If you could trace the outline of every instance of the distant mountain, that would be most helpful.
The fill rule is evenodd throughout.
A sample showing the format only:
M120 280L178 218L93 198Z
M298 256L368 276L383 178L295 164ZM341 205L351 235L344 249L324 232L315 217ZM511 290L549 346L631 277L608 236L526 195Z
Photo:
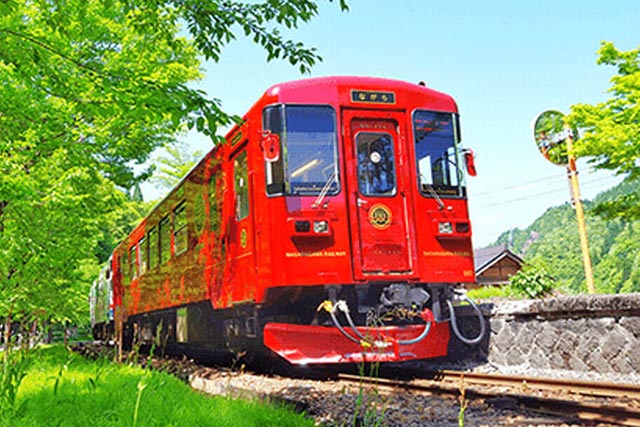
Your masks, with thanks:
M592 201L584 202L587 221L587 229L596 290L602 293L640 292L640 221L626 222L619 220L605 220L593 213L592 208L599 203L612 200L621 195L639 191L637 182L624 181L618 185L600 194ZM549 209L524 230L516 228L502 233L494 244L506 244L514 253L518 254L528 263L544 265L556 280L561 288L574 293L586 291L586 284L581 254L575 210L570 203Z

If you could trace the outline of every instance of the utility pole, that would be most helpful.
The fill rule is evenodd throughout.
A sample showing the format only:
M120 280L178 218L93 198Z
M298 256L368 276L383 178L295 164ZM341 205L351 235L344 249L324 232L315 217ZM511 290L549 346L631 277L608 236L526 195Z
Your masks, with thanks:
M585 218L578 178L578 174L575 157L572 152L573 150L573 138L572 133L569 129L568 135L565 141L567 150L568 158L567 172L572 194L572 201L576 211L579 235L586 281L588 292L590 294L595 294L595 289L591 262L588 241Z
M566 166L570 187L573 206L575 207L581 248L588 294L595 294L595 289L588 243L584 211L580 191L575 156L573 152L573 132L564 122L564 114L557 111L550 110L542 113L536 118L534 128L534 137L540 151L547 160L559 166Z

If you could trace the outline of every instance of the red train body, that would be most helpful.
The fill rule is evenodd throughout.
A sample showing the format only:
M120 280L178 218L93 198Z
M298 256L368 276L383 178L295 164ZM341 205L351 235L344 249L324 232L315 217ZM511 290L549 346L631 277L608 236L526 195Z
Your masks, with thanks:
M459 141L458 110L453 98L419 85L384 79L338 77L311 79L279 84L268 89L243 117L243 123L229 131L225 144L216 145L115 250L112 259L114 307L124 323L124 339L151 340L162 322L162 335L169 344L238 351L268 349L293 364L357 362L362 360L397 361L445 356L450 336L452 286L475 281L471 237Z

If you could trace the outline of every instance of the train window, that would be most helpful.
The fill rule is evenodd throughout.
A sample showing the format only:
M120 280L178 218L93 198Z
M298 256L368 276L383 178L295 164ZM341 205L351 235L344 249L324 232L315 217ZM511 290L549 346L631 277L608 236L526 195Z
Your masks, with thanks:
M464 191L464 177L458 157L456 130L455 115L449 113L426 111L415 111L413 119L416 157L417 161L418 183L421 193L427 196L439 195L452 196L462 196Z
M186 218L186 205L184 201L174 210L174 242L175 254L178 255L186 251L188 247L187 221Z
M129 278L132 279L136 278L138 276L137 255L137 245L133 245L129 250Z
M267 162L265 170L266 176L267 194L274 195L282 195L284 192L284 178L283 157L282 154L276 162ZM282 106L272 106L265 109L263 113L263 125L264 129L280 136L280 141L282 146L283 130L283 113L284 111ZM280 147L280 153L283 152L282 147Z
M128 284L130 280L130 272L128 262L128 253L125 252L120 255L120 267L121 277L123 278L124 284Z
M193 204L194 214L194 225L197 235L199 235L203 232L205 221L205 194L198 192L195 197Z
M155 268L159 263L159 243L157 227L155 226L149 230L147 237L148 239L148 261L149 269Z
M171 257L171 239L172 235L171 228L171 217L168 215L161 220L159 225L160 255L160 264L167 262Z
M219 203L217 186L218 174L216 173L211 176L209 181L208 188L209 206L210 226L210 230L214 231L218 229L220 221Z
M148 263L148 250L147 241L145 237L143 236L138 243L139 263L139 271L140 275L146 274Z
M236 157L234 164L234 177L236 197L236 219L239 221L245 218L249 215L249 204L248 181L248 176L247 153L244 151Z
M393 139L391 135L386 133L372 132L358 132L356 136L358 163L358 174L359 190L361 194L368 196L393 196L396 192L396 178Z
M264 128L280 135L282 153L278 161L269 163L266 170L267 192L272 195L282 194L293 195L317 195L321 193L332 195L338 194L338 157L335 110L327 106L288 105L266 108L263 115Z

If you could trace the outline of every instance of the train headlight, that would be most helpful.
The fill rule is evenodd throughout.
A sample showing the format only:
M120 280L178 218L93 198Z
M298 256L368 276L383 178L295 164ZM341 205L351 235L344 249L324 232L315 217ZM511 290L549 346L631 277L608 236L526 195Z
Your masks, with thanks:
M308 221L295 221L295 231L298 233L308 233L310 230L310 222Z
M314 233L319 234L325 234L329 232L329 229L328 222L324 220L320 220L322 221L314 221L313 225L313 229Z
M463 234L471 232L470 231L470 224L465 222L461 222L456 224L456 232L459 233Z
M451 222L440 222L438 225L438 232L441 234L453 234L453 226Z

